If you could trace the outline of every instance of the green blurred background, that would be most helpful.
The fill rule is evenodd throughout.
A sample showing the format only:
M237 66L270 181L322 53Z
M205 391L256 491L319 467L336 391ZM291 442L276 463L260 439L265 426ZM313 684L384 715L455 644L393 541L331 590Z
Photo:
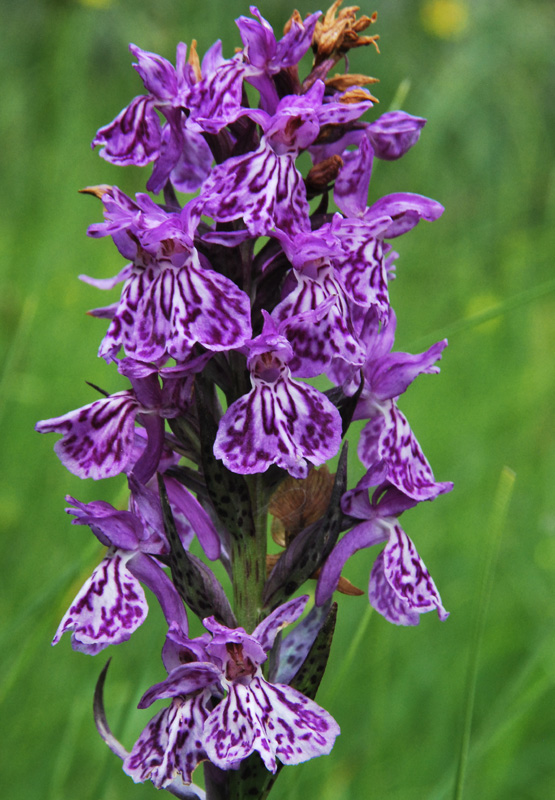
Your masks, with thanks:
M317 699L335 715L343 730L331 756L283 772L272 794L273 798L333 800L438 800L452 796L465 710L465 684L485 561L499 527L501 538L478 665L476 700L465 789L466 798L536 800L555 797L555 490L555 442L553 422L555 310L554 60L555 7L552 0L374 0L361 10L379 12L380 57L370 49L354 53L350 70L379 76L380 113L404 94L403 109L429 119L419 144L398 163L378 163L371 185L372 198L401 189L430 195L446 205L445 217L398 240L398 278L390 291L398 317L397 349L419 349L446 335L451 339L438 376L422 376L400 402L439 479L455 481L455 492L406 514L404 525L435 578L451 616L443 625L430 613L416 629L399 629L368 613L366 598L339 597L339 622L331 662ZM73 594L102 552L85 529L70 527L63 496L124 502L124 481L81 482L66 472L52 452L55 437L34 434L34 422L78 407L96 398L85 379L114 391L122 386L115 372L94 356L106 323L85 316L84 310L106 302L96 290L76 280L79 273L112 276L123 264L110 242L86 239L86 226L101 219L100 203L76 191L89 184L116 183L130 194L143 189L148 171L111 167L88 147L94 133L143 89L126 47L130 41L174 60L176 41L197 38L200 54L219 36L228 57L240 43L233 19L249 10L240 0L69 0L2 2L1 89L1 247L2 426L0 512L3 535L0 590L1 648L0 697L4 739L0 753L3 796L14 800L104 800L155 797L153 785L134 786L94 731L91 713L92 687L105 660L72 653L68 636L54 649L48 644ZM109 719L116 734L129 746L151 715L134 708L144 689L164 676L159 658L161 619L153 601L150 617L131 641L115 650L106 696ZM517 473L506 521L495 520L494 497L504 465ZM261 10L278 31L293 8L282 0L260 0ZM372 559L365 551L351 560L347 577L365 588ZM303 15L316 7L303 0L297 5Z

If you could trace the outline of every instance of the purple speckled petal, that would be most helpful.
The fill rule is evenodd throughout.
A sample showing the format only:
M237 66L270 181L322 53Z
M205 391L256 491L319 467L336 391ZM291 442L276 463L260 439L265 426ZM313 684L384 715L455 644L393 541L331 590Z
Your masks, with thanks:
M316 109L320 126L328 124L345 125L357 119L373 106L373 102L369 100L356 103L343 103L332 101L326 102Z
M219 221L229 221L242 218L252 236L265 235L275 226L287 231L297 228L310 230L308 219L309 210L304 183L301 175L295 167L294 157L288 154L278 155L263 139L256 151L232 158L215 167L203 186L201 197L204 213Z
M390 216L393 222L382 235L386 238L393 238L403 234L412 229L422 219L429 221L436 221L442 214L445 208L436 201L421 195L409 193L395 193L383 197L366 210L365 219L371 219L375 217Z
M72 645L73 649L93 656L109 645L123 642L129 639L132 633L142 624L148 613L148 608L143 590L138 581L128 570L126 564L135 555L114 549L110 550L78 593L60 623L53 640L52 645L57 644L64 632L72 631Z
M295 272L297 285L275 308L272 314L273 319L280 323L280 329L287 337L293 347L294 355L289 364L292 374L301 377L313 377L326 371L334 358L340 358L352 365L363 366L365 355L364 350L350 329L350 317L345 295L330 266L324 265L318 269L317 280L302 272ZM319 307L325 310L325 314L316 321L306 317L307 312L316 311Z
M380 553L375 561L371 572L369 586L369 602L375 609L391 623L405 626L418 625L420 621L420 616L418 612L410 608L399 596L385 577L383 553Z
M420 447L405 417L391 400L368 423L361 432L358 448L359 458L366 468L370 468L383 459L387 465L387 480L407 495L417 500L429 500L452 489L452 483L448 482L441 483L435 482L432 470Z
M183 151L182 112L178 109L170 109L165 112L168 122L163 126L161 136L160 152L152 173L146 185L148 190L156 194L162 190L172 171L182 156Z
M92 143L93 148L97 145L104 146L100 153L101 157L113 164L124 166L130 165L143 166L158 157L161 140L161 128L159 118L154 109L153 100L146 96L138 96L124 109L116 117L111 123L99 129Z
M440 620L444 621L449 615L443 606L436 586L412 542L399 525L393 525L388 542L382 554L382 562L383 574L386 580L405 608L408 616L412 619L412 613L420 614L437 609ZM379 601L379 580L371 589ZM381 597L383 607L387 609L387 603L383 602L387 595L387 591ZM403 622L391 619L396 624L407 624ZM393 614L399 609L394 603ZM383 614L382 609L376 606L378 611ZM413 620L409 624L416 624ZM390 618L386 612L385 617Z
M52 432L61 433L64 437L53 447L65 467L80 478L92 478L96 480L114 476L125 470L130 466L133 456L133 450L135 419L139 406L132 391L122 391L59 417L41 421L36 424L35 429L40 433Z
M201 662L191 662L179 666L172 670L168 677L163 681L153 686L145 692L138 705L139 708L147 708L156 700L194 693L220 681L220 670L214 664Z
M221 768L228 769L254 751L258 751L268 770L275 772L277 768L276 758L285 764L298 764L311 758L329 753L340 731L338 725L328 712L293 688L285 685L273 685L256 676L248 686L237 684L230 687L229 695L222 700L206 721L204 739L206 751L211 761Z
M277 44L274 60L274 64L282 68L293 66L299 62L310 46L314 30L321 13L319 11L307 16L303 21L292 19L290 29Z
M104 358L108 363L115 359L122 345L124 346L127 354L132 356L136 354L140 344L135 333L137 309L140 302L154 278L154 268L150 267L146 270L134 271L123 287L122 294L115 313L99 348L98 355Z
M132 65L140 76L148 92L159 101L166 103L171 103L177 95L178 89L176 70L168 60L154 53L143 50L136 45L130 43L129 49L138 61Z
M201 742L204 723L208 715L202 694L185 700L175 699L169 707L161 710L148 724L123 762L123 770L137 783L150 779L157 789L166 788L179 773L187 784L192 780L194 768L207 757Z
M215 66L216 61L221 57L221 49L216 48L217 43L209 60L203 58L202 69L203 79L193 87L189 104L191 111L190 124L195 131L217 134L225 126L237 120L245 111L241 104L242 96L243 77L245 72L245 65L236 59L224 61Z
M368 194L373 162L373 150L367 138L363 137L357 150L353 152L347 150L343 155L343 164L336 179L334 189L334 200L342 212L348 217L358 217L363 215L367 208Z
M385 160L396 160L405 154L418 141L422 129L426 123L426 119L412 116L402 111L392 111L384 114L375 121L367 126L366 133L373 147L376 157Z
M372 520L359 524L346 534L335 547L324 565L319 576L315 596L315 601L318 606L323 605L332 595L336 589L345 563L358 550L369 547L384 541L387 537L387 531L376 521Z
M186 193L194 192L199 188L209 175L213 159L211 151L202 135L185 127L183 131L182 148L181 153L171 172L170 178L173 184L178 191Z
M137 349L137 356L146 360L158 360L168 355L181 362L189 355L194 344L198 342L210 350L219 351L240 347L252 334L250 323L250 302L248 296L229 279L213 270L203 269L193 258L191 263L181 269L174 269L168 262L164 262L164 268L153 281L139 304L137 316L137 330L140 343Z
M222 459L226 467L232 471L243 474L263 472L273 463L287 470L293 477L304 478L308 473L308 462L319 466L338 452L341 438L341 419L338 411L324 395L309 385L281 377L272 384L261 382L249 393L233 403L222 418L214 446L214 456Z
M334 270L347 296L355 303L363 308L375 307L379 319L386 320L389 310L388 279L385 255L389 249L389 245L384 245L381 235L391 223L391 217L383 216L370 221L355 219L343 221L333 230L340 238L344 251L343 255L332 259Z
M276 609L257 626L252 635L258 640L263 649L267 652L271 649L278 633L285 627L298 619L302 613L308 600L308 594L294 599L280 606Z
M447 345L447 340L445 339L430 347L426 352L418 354L396 353L384 357L372 372L372 392L378 400L385 400L397 397L403 393L419 374L432 374L440 372L436 362L442 357L442 352Z

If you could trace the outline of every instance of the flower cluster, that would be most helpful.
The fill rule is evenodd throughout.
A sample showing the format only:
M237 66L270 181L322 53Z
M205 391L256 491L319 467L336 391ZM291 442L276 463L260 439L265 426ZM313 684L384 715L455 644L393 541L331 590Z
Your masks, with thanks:
M118 510L105 502L82 503L69 497L74 524L86 525L109 550L62 619L53 643L70 630L74 649L91 654L127 639L148 614L143 583L159 600L169 627L162 658L169 677L145 692L140 708L166 697L172 703L153 718L129 753L116 743L98 714L97 725L135 782L149 780L183 798L203 795L187 788L200 761L230 777L255 750L269 772L329 752L339 731L336 721L312 699L328 655L311 675L307 655L330 647L331 594L342 585L341 570L354 551L385 543L370 573L369 601L376 610L394 624L416 625L422 613L436 609L441 620L447 617L437 589L415 547L398 522L402 512L451 489L451 484L437 481L397 401L419 374L436 373L446 340L417 355L393 351L396 321L388 296L397 256L389 242L412 229L420 220L435 221L444 211L440 203L415 193L394 193L368 202L373 159L397 160L417 142L426 120L395 110L365 121L376 100L367 89L373 77L329 72L355 46L376 45L377 36L360 35L376 18L356 18L353 6L340 11L340 0L326 14L292 15L280 40L256 7L237 21L243 47L226 60L217 41L199 61L195 46L178 45L175 66L162 57L130 45L144 90L92 140L103 158L115 165L153 165L146 192L130 198L114 185L87 188L103 202L104 221L88 228L90 237L110 237L127 263L113 279L81 278L104 291L123 284L119 299L90 313L109 322L98 353L129 381L130 389L102 396L80 409L37 423L37 431L62 434L54 448L67 469L82 478L100 479L125 474L130 488L129 510ZM282 531L282 556L266 559L266 508L279 520L285 485L313 510ZM352 420L365 420L357 449L364 477L348 491L344 453L334 476L316 469L337 455ZM290 598L312 575L318 578L315 607L280 644L279 630L300 617L308 597ZM195 535L207 560L221 560L231 579L233 603L204 561L189 551ZM189 638L186 606L202 620L207 633ZM312 48L314 59L305 78L299 76L299 63ZM313 476L320 474L329 490L319 504ZM323 376L330 388L324 392L307 381ZM307 155L313 166L302 174Z

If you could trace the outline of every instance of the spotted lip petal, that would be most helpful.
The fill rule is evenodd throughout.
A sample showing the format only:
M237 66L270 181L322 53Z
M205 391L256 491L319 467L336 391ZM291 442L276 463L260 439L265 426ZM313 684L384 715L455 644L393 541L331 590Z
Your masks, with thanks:
M257 639L264 651L268 652L272 647L278 633L285 627L298 619L302 613L308 600L308 594L294 599L280 606L276 609L257 626L253 633L253 637Z
M289 154L277 155L264 138L256 151L232 158L215 167L203 186L201 198L204 204L204 213L221 222L227 222L242 218L252 236L266 235L275 226L289 231L305 219L308 228L309 207L303 180L295 165L293 156Z
M131 751L124 760L123 769L136 783L150 779L157 789L166 788L180 774L184 782L191 783L193 770L206 756L202 743L203 727L208 714L205 705L205 698L200 694L184 700L176 697L170 706L158 712L147 725L134 745Z
M277 769L277 759L286 764L298 764L311 758L329 753L340 730L334 719L323 709L314 702L290 686L268 683L260 676L256 676L247 687L237 683L230 687L229 693L209 716L205 724L205 749L211 761L222 769L228 769L254 752L258 751L267 769L273 772Z
M252 334L250 322L250 304L248 296L226 277L200 265L196 251L192 250L185 265L176 268L168 259L153 260L146 268L138 268L125 285L118 308L101 346L99 354L111 361L123 345L128 355L141 360L160 362L170 357L180 361L187 360L196 342L213 351L221 351L240 347Z
M341 286L335 278L330 263L325 263L317 268L315 277L295 270L297 285L275 308L272 315L293 346L294 356L288 364L294 376L305 377L313 377L327 371L334 359L340 359L359 367L364 363L364 350L351 329L346 297ZM306 317L308 313L319 309L326 310L317 321Z
M452 482L436 482L431 467L414 435L406 418L399 410L394 401L388 401L380 407L361 432L358 448L359 458L365 467L372 468L382 461L387 470L382 480L387 480L408 496L417 500L429 500L452 489Z
M390 621L395 624L408 625L418 624L420 614L437 609L440 620L444 621L449 615L443 606L436 586L412 542L399 525L395 524L391 529L387 544L373 568L370 580L369 595L371 604Z
M226 467L235 473L248 474L263 472L274 462L295 477L304 478L308 472L308 462L319 466L338 452L341 438L341 419L338 411L323 394L307 384L294 381L290 378L282 377L271 384L259 380L250 393L240 398L231 405L221 419L214 446L215 457L222 459Z
M101 157L110 162L119 166L125 166L129 165L142 166L157 158L159 154L161 141L161 128L159 119L156 113L152 99L146 96L138 96L107 125L99 129L92 143L92 148L99 144L103 148L100 152Z
M72 648L93 656L109 645L123 642L129 639L132 633L142 624L148 612L148 608L143 590L140 584L127 568L127 562L135 555L112 548L78 593L62 620L51 644L57 644L64 632L72 631Z
M63 437L53 448L66 468L81 478L92 478L97 480L117 475L129 467L133 456L135 418L140 408L133 392L126 390L96 401L86 406L59 417L41 421L36 424L35 429L40 433L52 432L61 433Z

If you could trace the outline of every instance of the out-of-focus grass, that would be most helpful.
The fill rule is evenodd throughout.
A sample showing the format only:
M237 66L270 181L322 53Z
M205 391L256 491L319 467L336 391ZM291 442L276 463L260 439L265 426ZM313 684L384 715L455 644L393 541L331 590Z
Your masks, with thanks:
M380 76L377 94L386 110L403 80L411 83L403 108L429 119L420 143L398 163L376 165L371 197L401 190L425 193L445 203L445 216L433 225L423 224L395 245L401 255L391 297L398 316L398 349L424 346L451 330L440 376L422 376L400 402L440 480L453 479L456 491L405 515L404 524L438 583L451 617L443 624L428 614L417 629L397 629L373 614L347 670L341 664L367 611L365 598L340 598L339 622L330 665L318 698L337 717L343 731L331 756L283 772L272 794L277 798L421 800L452 797L463 720L466 665L495 488L504 464L517 474L495 574L479 664L465 798L550 798L555 784L555 653L553 641L555 570L555 440L553 429L555 298L552 288L555 244L553 4L547 0L488 2L387 0L361 9L379 12L382 56L364 50L353 54L351 70ZM60 414L92 400L85 378L112 391L122 386L113 370L94 357L105 323L85 317L84 310L104 302L95 290L77 281L76 274L113 275L122 265L110 242L86 240L86 226L100 218L100 204L76 190L91 183L116 183L128 192L141 191L148 171L118 170L91 153L88 142L142 88L126 48L129 41L174 59L176 41L197 38L201 54L219 36L228 55L240 42L232 19L248 12L247 3L176 0L95 0L40 2L3 3L0 57L3 209L0 218L2 281L0 325L3 352L0 510L3 532L1 599L2 786L9 800L95 800L156 796L152 785L134 787L95 733L91 717L93 684L105 660L71 653L68 640L51 650L48 643L68 602L101 553L82 528L72 529L63 511L65 493L83 500L121 498L124 481L82 482L65 472L52 452L53 438L34 434L34 420ZM116 650L105 696L111 725L128 747L150 716L133 708L145 688L164 674L159 660L161 619L153 601L150 618L131 641ZM346 572L355 583L366 585L370 568L368 552L355 555ZM293 9L276 1L260 3L262 11L277 29ZM475 316L498 306L502 312L480 325ZM300 12L315 10L303 0Z

